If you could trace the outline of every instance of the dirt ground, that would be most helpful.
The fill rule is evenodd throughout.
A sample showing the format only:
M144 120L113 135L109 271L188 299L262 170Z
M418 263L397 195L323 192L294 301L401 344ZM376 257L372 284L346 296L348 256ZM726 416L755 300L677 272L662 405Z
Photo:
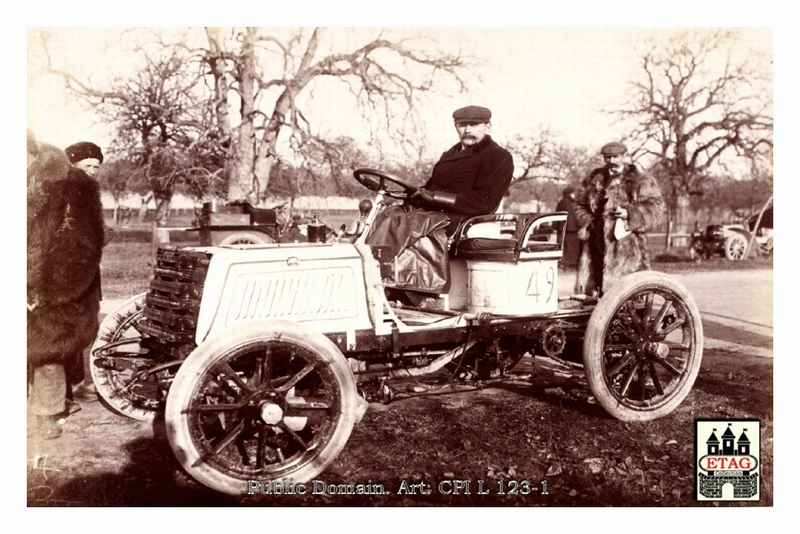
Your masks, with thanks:
M532 361L524 359L508 380L475 390L402 399L387 405L373 403L335 463L319 478L327 484L354 482L383 484L392 495L352 496L315 495L228 497L203 488L180 470L167 442L162 421L151 425L117 416L99 403L84 404L83 410L67 419L61 439L40 442L29 438L28 499L29 506L199 506L245 504L282 506L309 505L410 505L501 506L556 505L693 506L693 426L695 418L756 417L762 421L762 505L772 505L772 360L713 350L705 352L701 373L689 398L671 415L650 423L625 423L612 419L590 401L584 379L554 371L548 361L536 359L536 374L530 374ZM498 481L510 482L526 480L540 491L526 495L498 495ZM435 490L441 480L471 480L471 495L444 495ZM398 495L401 480L435 485L431 495ZM492 494L476 495L478 479ZM412 386L409 382L396 384L400 392ZM547 495L541 495L542 480L547 482Z
M773 505L773 361L771 357L772 337L755 328L743 329L723 318L705 333L724 343L707 343L701 370L692 393L673 414L649 423L625 423L611 418L592 400L581 372L570 371L547 359L526 357L503 381L483 383L471 388L443 386L433 379L393 382L398 399L387 405L373 403L336 460L318 479L326 484L355 483L383 485L386 495L261 495L223 496L199 485L181 470L168 445L163 422L143 423L119 416L98 402L83 404L83 409L66 419L62 438L41 442L28 433L28 506L443 506L698 506L694 496L694 422L696 418L757 418L761 420L762 500L758 503L733 503L740 506ZM453 493L456 481L469 481L469 493Z
M676 273L696 297L703 319L706 341L701 370L692 392L679 408L666 417L646 423L626 423L613 419L591 399L582 370L570 369L546 358L526 356L504 379L464 385L446 383L443 374L419 380L393 381L396 399L388 405L373 403L332 465L317 478L324 484L356 483L381 485L386 494L356 496L323 494L279 495L224 496L205 488L182 471L168 444L163 421L148 424L119 416L100 402L82 403L82 410L65 418L62 438L39 442L29 428L27 454L27 504L34 506L409 506L698 506L694 496L694 423L696 418L756 418L761 420L761 502L732 504L740 506L773 506L773 404L772 269L747 273ZM748 300L751 304L743 310L726 301L728 297Z

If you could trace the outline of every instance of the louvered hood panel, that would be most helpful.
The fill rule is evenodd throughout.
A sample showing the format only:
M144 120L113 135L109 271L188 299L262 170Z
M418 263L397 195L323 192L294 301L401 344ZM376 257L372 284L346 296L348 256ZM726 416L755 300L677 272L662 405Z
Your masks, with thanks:
M308 323L323 333L349 331L371 327L367 305L362 256L353 245L316 245L236 249L216 248L207 278L196 338L198 343L215 332L247 322L277 319Z

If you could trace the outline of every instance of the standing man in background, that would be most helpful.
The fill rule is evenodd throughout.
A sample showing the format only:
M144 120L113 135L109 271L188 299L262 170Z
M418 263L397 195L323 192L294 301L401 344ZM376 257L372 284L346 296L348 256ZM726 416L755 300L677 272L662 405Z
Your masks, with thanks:
M96 179L100 166L104 160L102 152L99 146L90 142L78 142L66 148L65 151L70 162L73 166L85 172L91 177ZM110 227L104 224L105 240L105 244L111 241L117 233Z
M67 378L72 387L67 389L67 400L72 401L78 401L90 402L98 400L98 395L93 384L86 382L83 358L83 349L75 354L67 368ZM83 171L89 176L96 180L99 169L104 160L103 153L99 146L91 142L83 141L71 145L64 150L72 166ZM116 236L114 229L104 223L103 227L104 233L103 248ZM99 299L102 300L102 290L100 280L100 274L98 271L98 283Z
M627 274L650 269L650 264L645 232L660 223L664 209L664 202L658 185L652 177L642 173L631 163L626 160L627 148L620 142L612 142L602 146L601 153L606 165L592 171L583 182L575 204L575 212L578 225L578 236L583 244L577 272L576 293L603 295L615 281Z

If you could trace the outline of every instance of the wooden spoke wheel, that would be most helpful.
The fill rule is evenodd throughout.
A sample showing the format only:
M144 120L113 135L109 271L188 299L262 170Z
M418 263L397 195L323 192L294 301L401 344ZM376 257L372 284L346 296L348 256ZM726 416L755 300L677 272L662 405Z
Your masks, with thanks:
M141 373L157 364L147 354L147 350L141 347L140 343L142 336L138 329L138 324L142 317L142 310L146 293L142 293L128 300L113 312L107 315L100 325L99 333L90 351L90 370L93 382L100 396L106 404L123 415L142 421L152 421L163 409L163 392L160 388L160 381L167 370L152 374Z
M297 323L272 321L267 323L251 324L229 330L197 347L179 369L167 399L166 422L170 445L184 469L194 478L208 487L224 493L240 495L246 492L248 480L255 479L261 481L288 479L296 483L305 483L323 471L343 448L358 417L358 399L354 379L344 357L334 344L323 335Z
M270 235L259 232L247 232L243 231L241 232L237 232L224 238L220 243L220 245L259 244L275 243L275 241Z
M747 240L742 234L734 233L726 238L724 245L724 249L725 255L728 260L738 261L744 259L747 248Z
M614 417L627 421L642 421L655 419L671 413L685 398L691 390L700 368L703 349L703 330L699 312L693 299L683 285L667 275L651 271L631 274L623 279L601 298L588 323L584 342L583 361L589 387L598 402Z

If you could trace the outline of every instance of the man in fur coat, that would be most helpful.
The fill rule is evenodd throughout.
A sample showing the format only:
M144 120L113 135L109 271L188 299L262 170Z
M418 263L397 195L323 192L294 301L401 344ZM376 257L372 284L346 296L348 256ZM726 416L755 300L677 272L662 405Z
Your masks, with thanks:
M575 205L575 213L578 224L578 236L582 243L582 250L578 265L576 292L588 294L601 294L607 291L617 280L625 275L650 268L645 233L660 222L664 207L664 203L659 187L653 178L639 172L634 165L625 163L626 148L622 143L612 142L602 147L601 152L606 165L595 170L584 180Z
M104 239L102 208L98 183L82 170L72 167L63 151L51 146L37 143L29 131L28 136L27 202L27 254L28 266L27 293L28 303L27 326L28 363L30 387L30 410L35 417L39 436L46 438L58 437L62 431L55 422L55 416L66 410L65 400L68 384L64 366L70 364L76 353L81 353L95 338L98 328L100 286L99 269Z

